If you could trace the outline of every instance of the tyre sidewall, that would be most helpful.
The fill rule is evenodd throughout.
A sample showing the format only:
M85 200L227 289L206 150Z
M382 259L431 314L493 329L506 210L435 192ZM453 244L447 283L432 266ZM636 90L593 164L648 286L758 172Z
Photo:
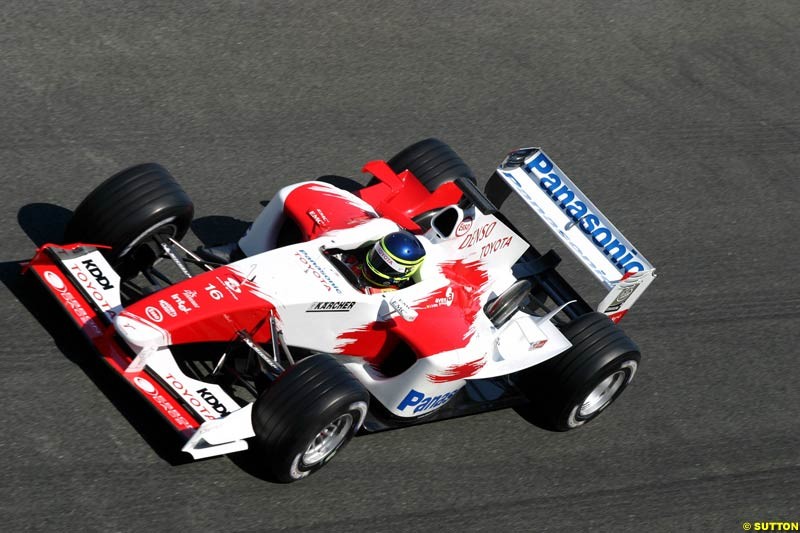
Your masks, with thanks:
M313 423L309 421L308 430L298 434L291 444L287 443L287 452L282 459L276 466L276 475L282 478L288 478L293 481L301 479L320 469L333 459L336 454L347 445L359 428L367 409L367 403L357 398L343 398L332 405L322 414L314 418ZM309 465L303 464L302 457L317 434L323 429L344 414L349 414L352 418L351 424L343 440L337 444L335 448L322 459L314 464Z
M544 429L555 431L567 431L581 426L598 416L620 396L635 375L641 356L637 345L615 324L603 314L594 312L582 316L562 328L562 332L573 345L566 351L540 364L518 373L515 378L517 384L531 402L514 408L523 418ZM577 409L581 407L591 393L604 379L621 370L625 372L622 384L609 398L601 398L601 405L588 415L576 417Z
M573 394L566 398L563 403L564 407L558 416L555 422L559 429L564 430L574 429L590 421L598 416L619 397L635 376L640 358L639 354L635 352L627 352L616 356L610 355L597 361L597 365L592 367L599 368L593 372L586 368L581 369L574 379L582 381L582 385L576 388ZM601 382L619 370L625 373L623 383L601 407L587 416L578 416L578 411L589 395Z
M257 399L253 408L253 426L255 433L253 450L266 475L275 481L289 483L307 476L323 467L348 443L360 427L367 412L370 396L361 383L331 354L317 354L301 360L288 369L265 391ZM351 425L333 450L313 464L303 464L301 458L319 433L338 418L347 413L351 416Z
M101 251L114 267L123 271L136 270L135 266L127 264L141 244L157 233L180 240L188 231L194 212L192 202L180 186L163 166L154 163L146 163L128 168L116 174L99 185L77 207L65 231L65 239L69 242L81 242L106 245L110 247Z
M474 173L459 155L447 144L437 138L429 138L417 142L407 147L386 162L394 172L399 174L407 168L429 192L434 192L440 185L454 180L459 177L466 177L475 183ZM378 181L374 178L369 184L373 184Z

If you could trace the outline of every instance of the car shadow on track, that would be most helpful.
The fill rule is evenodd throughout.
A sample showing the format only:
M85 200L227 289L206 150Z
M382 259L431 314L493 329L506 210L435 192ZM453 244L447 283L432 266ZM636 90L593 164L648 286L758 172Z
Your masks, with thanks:
M23 206L18 212L17 219L20 226L37 247L47 243L58 243L62 242L65 227L72 215L72 211L57 205L46 203L33 203Z
M180 451L184 441L170 426L137 392L98 357L89 343L43 286L37 282L33 275L22 275L22 265L28 258L0 263L0 280L50 335L58 348L67 359L79 366L98 388L160 457L173 466L193 462L189 456ZM57 205L42 203L34 203L23 206L18 212L18 223L37 248L45 244L62 242L65 227L73 212ZM229 217L218 216L196 219L191 226L200 241L204 243L230 242L242 236L249 223Z
M243 235L251 223L228 216L207 216L193 220L191 227L192 231L204 245L214 245L223 244L236 241Z
M46 203L31 203L19 209L17 218L19 225L37 247L50 243L59 243L63 241L64 229L72 215L72 211L57 205ZM191 230L203 245L215 245L234 241L239 239L248 229L250 222L227 216L213 215L194 219L191 224Z

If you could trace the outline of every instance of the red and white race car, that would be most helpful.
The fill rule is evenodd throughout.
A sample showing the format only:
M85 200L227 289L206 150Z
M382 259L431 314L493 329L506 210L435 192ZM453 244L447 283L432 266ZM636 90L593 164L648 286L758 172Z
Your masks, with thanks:
M616 399L633 377L640 359L638 347L615 325L655 277L654 269L643 257L539 148L526 148L509 153L488 181L485 195L477 187L468 166L442 141L426 138L386 161L372 161L362 169L371 176L368 186L336 176L287 186L278 192L239 243L245 256L228 264L213 264L180 245L193 217L192 202L164 168L156 164L137 165L106 180L80 204L66 230L69 245L43 245L25 268L39 277L109 365L135 387L187 441L183 449L196 459L251 449L276 481L296 481L321 467L355 435L510 407L542 427L563 432L591 420ZM358 249L402 228L415 234L425 249L425 259L412 284L395 291L370 292L340 259L342 252ZM516 192L608 289L608 295L595 308L586 303L555 269L560 260L553 250L541 255L498 209L510 192Z

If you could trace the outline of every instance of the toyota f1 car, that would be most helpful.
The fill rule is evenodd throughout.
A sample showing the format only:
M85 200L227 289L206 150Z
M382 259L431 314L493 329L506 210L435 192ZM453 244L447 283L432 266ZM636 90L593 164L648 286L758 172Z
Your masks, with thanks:
M594 418L618 397L634 376L640 360L639 348L616 324L655 278L654 268L540 148L524 148L508 154L480 192L469 166L448 146L435 138L412 145L387 161L369 161L362 170L371 177L367 186L347 178L330 176L281 188L239 242L244 256L227 264L210 262L180 243L193 218L193 202L162 166L152 163L126 169L103 182L78 206L66 229L66 245L44 244L24 267L41 280L111 368L129 382L185 439L183 450L197 459L250 449L273 478L284 483L303 478L323 466L355 435L510 407L540 426L557 432L575 428ZM357 249L401 228L415 234L427 255L411 285L394 291L370 292L340 259L340 252ZM591 306L555 271L560 259L553 250L541 254L498 209L511 193L515 191L609 291L597 306Z

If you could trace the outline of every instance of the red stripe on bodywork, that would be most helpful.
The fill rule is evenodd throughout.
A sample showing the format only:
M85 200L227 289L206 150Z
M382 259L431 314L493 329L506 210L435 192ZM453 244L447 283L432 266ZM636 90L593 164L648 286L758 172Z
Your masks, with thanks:
M359 328L343 332L337 336L337 353L363 357L375 365L384 358L396 344L396 337L391 336L390 330L396 325L394 319L383 322L373 322Z
M198 342L225 342L236 338L237 331L245 330L259 343L270 341L269 312L274 308L259 291L257 286L229 267L224 266L182 281L134 303L125 309L125 313L153 323L169 333L173 345Z
M123 375L140 393L147 400L179 431L184 433L188 437L200 425L186 409L177 402L173 401L173 396L153 378L149 376L145 371L134 373L123 373Z
M337 353L364 357L373 362L388 354L400 340L406 343L418 357L427 357L467 346L474 333L474 323L481 308L480 300L488 280L488 274L478 261L467 262L456 261L443 264L440 270L451 283L438 289L421 301L414 302L412 306L418 315L414 321L409 322L397 316L382 322L376 322L342 333L338 337L342 342Z
M465 379L474 375L482 368L485 366L486 362L485 358L480 358L473 361L459 365L453 365L444 370L442 375L427 374L427 379L433 383L444 383L461 379Z
M310 183L298 187L291 191L284 202L284 213L292 218L298 226L305 240L310 240L318 237L332 230L348 228L373 218L374 214L368 212L354 202L348 201L344 191L340 194L325 190L326 185Z
M397 332L412 348L419 357L426 357L467 346L474 333L474 323L478 313L482 310L480 300L488 280L488 273L480 262L460 260L444 263L440 267L442 273L450 282L449 286L442 287L420 302L414 304L413 308L419 315L413 322L397 321ZM447 288L452 288L452 302L447 303Z
M625 309L627 310L622 310L608 315L611 320L615 323L619 323L620 321L624 316L627 312L629 310Z

